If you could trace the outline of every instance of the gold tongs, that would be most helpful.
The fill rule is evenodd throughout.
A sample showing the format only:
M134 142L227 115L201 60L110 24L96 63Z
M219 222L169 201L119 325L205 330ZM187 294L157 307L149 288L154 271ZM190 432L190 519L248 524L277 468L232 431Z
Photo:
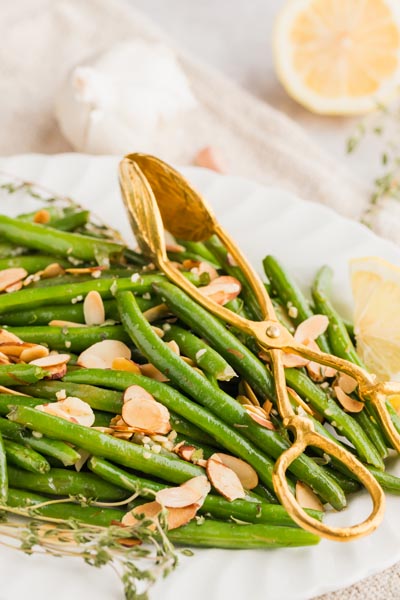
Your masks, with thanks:
M141 249L173 283L181 288L197 302L223 321L255 338L259 346L270 354L276 390L277 408L285 426L294 433L294 443L277 459L273 473L273 483L277 496L295 522L305 529L332 540L349 541L368 534L375 530L383 519L385 507L385 496L379 484L363 464L347 450L315 431L313 422L307 417L296 414L288 397L282 353L295 354L345 373L357 380L359 397L363 400L368 399L374 407L384 429L394 448L400 453L400 436L394 426L386 407L386 396L400 392L400 385L392 382L377 383L375 376L348 361L298 343L284 326L278 322L271 300L260 279L236 245L220 225L202 197L177 171L156 157L143 154L129 154L120 162L120 181L122 194L134 233ZM373 505L371 513L362 523L349 527L331 527L309 516L298 503L288 485L285 474L291 463L309 446L318 447L329 455L338 459L353 473L369 492ZM251 321L236 314L199 292L168 259L164 239L164 228L177 238L189 241L203 241L216 234L237 263L253 290L264 315L264 321Z

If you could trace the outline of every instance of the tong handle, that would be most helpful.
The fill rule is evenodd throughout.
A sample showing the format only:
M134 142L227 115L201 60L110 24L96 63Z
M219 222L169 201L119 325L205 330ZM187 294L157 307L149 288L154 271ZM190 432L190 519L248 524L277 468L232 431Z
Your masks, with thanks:
M293 520L301 527L311 532L334 541L351 541L372 533L379 525L383 519L385 508L385 496L383 490L373 476L359 460L349 452L334 442L314 431L313 425L309 420L299 416L287 418L287 427L293 430L295 434L295 440L292 446L280 455L274 466L272 477L273 485L278 498ZM288 485L286 477L286 472L289 467L309 446L318 447L329 455L338 459L353 473L370 494L373 505L371 513L365 520L358 524L346 527L332 527L313 518L300 506Z

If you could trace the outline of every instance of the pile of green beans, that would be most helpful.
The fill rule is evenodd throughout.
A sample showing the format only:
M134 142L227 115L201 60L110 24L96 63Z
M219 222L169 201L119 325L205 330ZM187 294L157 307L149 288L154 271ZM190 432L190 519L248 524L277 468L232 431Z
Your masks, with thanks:
M299 528L276 498L272 478L275 461L292 443L276 410L275 384L270 368L259 357L255 342L223 324L148 264L146 257L103 235L101 228L86 228L91 215L85 210L49 208L48 223L37 224L34 212L14 219L0 215L0 270L18 267L38 276L17 292L0 293L0 326L27 343L45 345L52 351L74 354L62 379L49 379L47 369L13 360L0 368L0 420L0 505L16 508L32 508L37 518L73 519L102 527L121 521L128 508L82 505L77 499L109 503L128 501L136 493L135 505L151 500L157 492L205 473L204 463L189 462L173 451L173 444L183 442L194 446L206 460L213 452L226 452L250 464L258 474L259 485L244 497L230 502L213 489L199 509L202 518L167 533L172 542L185 545L228 548L263 548L317 544L318 537ZM311 380L304 369L286 369L287 382L323 421L312 418L317 431L331 440L340 434L342 442L365 464L387 492L400 494L400 479L385 472L388 444L369 405L358 416L346 412L336 401L328 384L323 386ZM328 332L317 339L322 350L361 364L349 332L352 324L345 324L329 299L330 270L324 268L317 274L309 300L276 259L268 255L263 262L269 291L280 320L292 331L313 314L325 314L329 320ZM220 274L236 277L243 287L240 296L226 304L229 309L251 318L262 319L261 309L240 268L234 265L222 243L214 237L205 242L184 242L169 257L182 264L182 272L196 287L209 284L209 273L199 275L184 264L206 262ZM126 440L110 434L110 420L122 412L124 391L132 385L141 386L169 411L172 434L161 437L165 446L146 445L143 434ZM336 459L325 465L318 449L311 448L292 463L286 476L293 492L297 481L305 482L323 502L338 510L346 507L346 496L357 491L361 485ZM164 382L134 372L78 367L75 356L101 340L117 340L126 343L140 362L148 361L166 377ZM82 399L94 410L94 426L89 428L36 409L40 405L56 401L61 394ZM271 429L258 424L238 400L249 385L261 407L267 399L272 402ZM84 299L90 291L97 291L104 302L106 324L85 326ZM40 272L54 262L65 268L103 266L94 277L90 270L40 279ZM164 303L168 308L156 323L147 322L146 311ZM77 327L49 326L53 320L73 321ZM400 419L391 406L394 423L400 428ZM315 519L322 519L322 512L307 510ZM66 500L60 503L48 502L55 498Z

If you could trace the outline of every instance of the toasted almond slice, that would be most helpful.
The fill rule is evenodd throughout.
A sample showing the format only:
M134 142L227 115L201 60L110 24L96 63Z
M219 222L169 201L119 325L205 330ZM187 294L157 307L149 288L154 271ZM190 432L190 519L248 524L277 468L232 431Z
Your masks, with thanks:
M219 277L218 271L211 265L207 262L205 261L201 261L198 266L197 269L198 274L201 275L204 273L208 274L210 278L210 282L214 281L215 280Z
M185 247L179 244L168 243L167 242L166 247L167 252L177 253L181 253L185 251Z
M150 399L144 396L125 401L122 408L122 416L126 424L138 431L151 434L167 434L171 429L169 412L167 408L152 398Z
M266 418L258 414L256 414L252 412L248 409L246 408L247 411L250 417L256 422L260 425L266 428L271 430L275 430L275 428L272 422Z
M134 509L125 514L121 521L123 525L128 526L135 526L139 521L139 516L143 515L146 519L150 519L155 520L158 516L162 510L162 506L156 501L152 501L135 507ZM154 529L155 525L150 528Z
M113 434L114 432L114 431L111 427L97 426L92 426L91 428L98 431L102 433L109 434Z
M139 365L140 370L142 375L143 375L150 378L160 382L165 382L170 380L153 365L149 363L145 364Z
M10 293L18 291L22 289L23 285L23 281L21 280L11 285L6 287L4 290L6 293Z
M40 278L43 279L52 278L63 275L65 272L64 268L58 263L51 263L45 267L45 269L40 272Z
M209 458L207 462L207 467L206 469L209 480L216 490L228 500L232 501L239 498L244 498L246 495L241 482L236 473L228 467L224 465L216 453Z
M341 387L335 385L334 390L337 399L346 411L354 413L357 413L362 411L364 407L364 403L356 400L352 398L343 391Z
M347 394L350 394L356 390L358 384L356 380L350 376L345 373L341 372L340 372L338 376L338 380L337 383L340 388Z
M80 455L80 457L74 465L76 472L80 472L82 468L88 460L90 458L91 454L87 451L83 449L79 448L77 450Z
M263 404L262 407L265 413L267 418L269 418L273 405L271 401L270 400L266 400Z
M180 356L180 350L179 346L175 340L171 340L168 342L166 342L166 344L176 355Z
M325 509L319 499L309 486L304 483L300 481L297 481L295 491L296 500L302 508L307 508L322 511Z
M244 395L248 398L249 402L255 406L260 406L259 400L258 399L253 389L250 385L246 380L242 380L241 382L241 386L243 389Z
M23 340L11 332L6 329L0 329L0 344L5 343L23 343Z
M67 363L70 359L70 354L64 354L52 353L40 358L30 361L30 365L31 364L44 368L49 368L62 365Z
M327 316L318 314L310 317L301 323L298 326L294 335L295 340L300 343L304 343L308 340L315 340L321 335L325 332L329 324L329 320Z
M49 326L66 328L79 327L85 327L85 324L70 321L62 320L58 320L57 319L50 321L48 324Z
M112 369L117 370L131 372L137 374L141 373L139 366L133 360L121 357L118 357L112 360Z
M224 465L234 471L238 477L244 488L251 490L252 489L257 486L259 481L257 473L251 465L241 459L225 453L218 452L214 454L211 458L218 457Z
M185 442L181 443L183 444L180 444L174 448L174 452L183 459L189 462L190 462L193 454L196 450L195 446L185 444Z
M201 500L201 494L195 490L184 486L180 486L178 487L161 489L156 495L156 501L168 508L173 507L177 508L189 506Z
M4 355L10 356L19 357L23 351L23 350L34 346L34 344L23 342L17 343L19 342L11 342L9 343L0 343L0 350Z
M190 358L185 356L181 356L181 359L187 364L192 367L193 367L197 364Z
M306 366L309 362L309 359L307 359L298 355L288 353L284 353L283 352L282 357L283 366L287 368L291 368L302 367Z
M1 352L0 353L0 364L10 364L10 361L8 356Z
M198 288L198 291L203 295L208 297L218 304L223 305L237 297L241 291L241 284L236 278L229 276L220 276L212 281L209 285Z
M120 341L116 340L104 340L94 344L81 353L76 363L80 366L88 368L98 368L111 369L112 367L113 359L122 357L129 359L131 358L131 352L127 345Z
M134 538L120 538L116 541L121 545L128 548L134 547L143 544L142 540Z
M169 507L168 510L167 520L168 530L172 530L180 527L185 525L191 521L196 515L199 508L198 504L194 503L194 504L188 506L182 507Z
M20 355L20 360L28 363L34 360L45 357L49 355L49 349L42 345L37 344L30 348L27 348L22 351Z
M51 218L50 212L45 209L40 209L40 210L36 212L33 218L33 222L39 224L45 224L49 222Z
M164 331L160 327L152 326L152 329L156 334L159 338L163 338L165 334Z
M75 275L90 274L99 271L105 270L107 268L104 266L92 266L94 267L68 268L64 272Z
M222 165L222 163L217 151L213 146L206 146L200 150L197 154L194 159L194 164L198 166L210 169L220 173L224 173L225 171Z
M51 415L59 417L75 423L89 427L94 424L95 416L93 410L87 403L76 397L68 397L64 400L36 406L36 409Z
M169 309L166 304L162 303L147 310L143 312L143 317L150 323L165 318L171 314Z
M55 380L57 379L61 379L66 375L67 371L67 365L68 364L65 363L51 367L47 367L46 370L46 375L45 379Z
M128 441L132 438L133 434L132 432L118 432L114 431L113 434L114 437Z
M123 396L123 401L124 403L130 400L135 400L139 401L144 400L156 402L155 401L154 397L146 390L142 387L138 385L132 385L125 389Z
M86 296L83 304L83 308L85 323L90 326L93 325L100 325L104 323L105 319L105 310L102 298L98 291L92 290Z
M211 489L210 483L205 475L201 475L195 477L188 480L182 485L195 490L201 494L201 499L196 503L201 507L206 497L209 493Z
M9 269L4 269L0 271L0 291L4 291L8 287L13 285L27 277L28 273L24 268L7 268Z

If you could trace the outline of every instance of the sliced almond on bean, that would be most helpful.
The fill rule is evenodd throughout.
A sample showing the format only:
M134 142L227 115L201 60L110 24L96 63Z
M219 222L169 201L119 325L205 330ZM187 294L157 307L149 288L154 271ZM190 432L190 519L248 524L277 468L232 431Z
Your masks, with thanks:
M28 395L15 390L7 387L3 386L0 385L0 393L2 393L10 395L17 395L19 396L32 397Z
M190 462L193 454L196 450L195 446L185 444L185 441L174 448L174 452L183 459L189 462Z
M344 392L342 388L338 386L334 386L334 391L337 399L344 409L349 412L353 413L357 413L362 411L364 407L364 403L354 399L350 396Z
M62 365L67 363L70 359L70 354L64 354L52 353L40 358L31 361L30 364L44 368L49 368Z
M324 508L321 502L317 496L310 487L301 481L296 481L295 493L296 499L299 505L303 508L314 509L314 510L323 511Z
M75 275L90 274L99 271L105 270L107 268L103 266L94 266L92 267L88 267L74 268L76 267L68 268L64 272Z
M85 327L85 325L84 324L70 321L62 320L58 320L57 319L50 321L48 324L49 326L66 328L81 327Z
M169 309L166 304L162 303L147 310L143 312L143 317L150 323L165 318L171 314Z
M132 385L125 389L123 396L123 401L126 402L130 400L134 400L139 401L144 400L156 402L154 398L147 390L142 387L138 385Z
M0 352L8 356L19 357L25 348L26 349L31 347L35 345L29 343L23 342L17 343L19 342L13 342L7 343L0 343Z
M39 224L45 224L49 222L51 218L50 212L45 209L40 209L40 210L36 212L33 218L33 222Z
M272 422L268 419L262 415L253 412L248 408L246 406L246 410L250 417L256 422L260 425L266 428L271 430L275 430L275 428Z
M37 409L48 414L62 418L75 423L89 427L94 424L95 416L93 411L89 404L76 397L68 397L64 400L36 406Z
M241 482L236 473L231 469L223 464L219 458L217 453L208 458L206 471L209 479L214 488L223 496L230 501L240 498L244 498L246 495Z
M0 353L0 364L10 364L10 362L9 357L5 354L1 352Z
M283 352L282 357L283 366L287 368L293 368L302 367L306 366L309 362L309 359L302 357L298 355L288 353L284 353Z
M201 496L200 500L196 503L201 507L206 497L209 493L211 489L210 483L205 475L201 475L192 478L187 481L182 485L190 488L197 491Z
M205 495L207 495L210 489L210 485L205 476L199 476L191 479L177 487L165 488L156 493L156 500L165 507L176 507L176 508L188 506L192 504L199 504L203 502Z
M40 278L43 279L52 278L63 275L65 272L64 268L58 263L52 263L48 265L40 272Z
M167 520L168 530L172 530L180 527L185 525L191 521L196 515L199 508L198 504L194 503L194 504L188 506L182 507L169 507L168 509Z
M329 324L329 320L327 316L318 314L310 317L301 323L300 323L295 332L294 337L295 340L300 343L304 343L308 340L315 340L321 335L325 332Z
M155 334L156 332L156 334L159 338L163 338L165 334L163 330L159 327L156 326L152 326L152 329Z
M23 340L22 340L17 336L11 332L5 329L0 329L0 344L5 343L23 343Z
M250 490L257 486L259 481L257 473L252 466L243 460L239 458L235 457L231 455L219 452L214 454L213 457L218 457L225 466L229 468L236 473L243 487Z
M356 380L352 377L346 374L347 373L340 372L338 376L337 384L346 394L350 394L356 390L358 384Z
M229 276L220 276L212 281L209 285L198 288L198 291L203 295L208 297L218 304L223 305L237 297L241 291L241 284L236 278Z
M120 341L116 340L104 340L94 344L81 353L77 361L77 365L87 368L98 368L111 369L112 367L113 360L120 357L130 359L131 357L131 352L127 345Z
M210 278L210 282L214 281L215 280L219 277L218 271L211 265L207 262L205 261L201 261L197 267L197 271L199 275L206 273L208 274Z
M21 280L11 285L6 287L4 290L6 293L10 293L18 291L22 289L23 285L23 281Z
M149 398L144 395L139 397L125 401L122 408L122 416L125 423L139 432L154 434L167 434L171 429L169 412L167 408L152 398Z
M171 340L168 342L166 342L166 344L176 355L180 356L180 350L179 346L175 340Z
M153 365L149 363L145 363L147 364L139 365L139 367L142 375L143 375L150 378L160 382L165 382L170 380L160 371Z
M28 273L24 268L7 268L9 269L4 269L0 271L0 292L22 280L27 277Z
M194 164L198 166L210 169L220 173L224 173L225 171L223 167L221 159L218 154L218 151L214 147L210 146L206 146L200 150L197 154L194 159Z
M67 371L67 365L68 364L65 363L51 367L48 367L44 370L46 370L46 375L45 379L55 380L60 379L61 379L66 375Z
M98 291L92 290L86 296L83 304L83 308L85 323L90 326L99 325L103 324L105 320L105 310L102 298Z
M123 525L128 526L135 526L139 521L139 515L143 515L145 519L150 519L155 520L162 511L162 506L156 501L152 501L135 507L134 509L125 514L121 521ZM154 529L155 525L150 528Z
M49 349L42 345L37 344L30 348L27 348L22 351L20 355L20 360L28 363L34 360L41 358L47 357L49 354Z
M129 372L140 375L141 373L139 366L135 362L130 359L125 358L121 357L118 357L112 360L112 369L117 370Z

